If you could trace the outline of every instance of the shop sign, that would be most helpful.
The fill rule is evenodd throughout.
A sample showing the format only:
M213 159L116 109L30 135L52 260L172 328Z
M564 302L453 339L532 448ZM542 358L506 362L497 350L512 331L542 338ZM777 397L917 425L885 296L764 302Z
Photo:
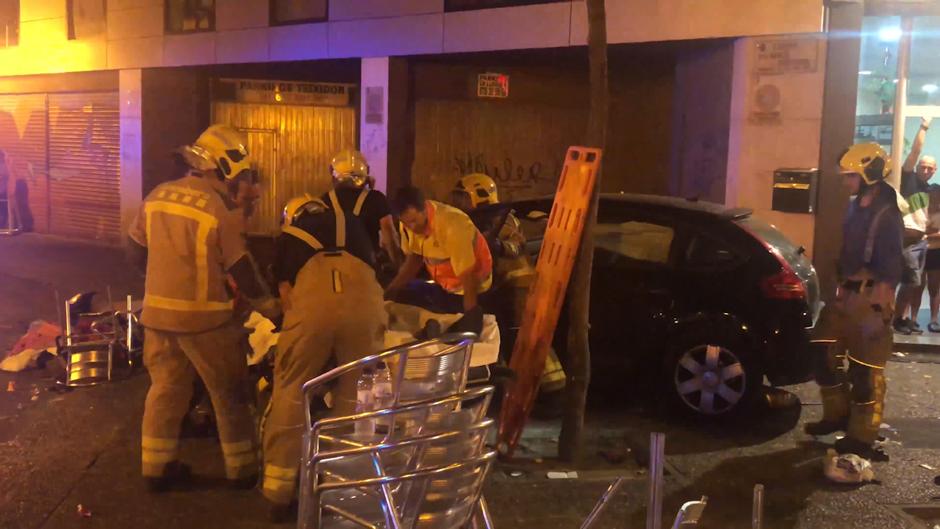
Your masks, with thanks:
M350 93L355 85L332 83L315 83L284 81L220 79L214 95L216 99L227 99L249 103L265 103L299 105L338 106L347 106L350 102Z
M504 74L494 73L482 73L478 75L477 92L477 96L481 98L509 98L509 76Z
M757 52L757 58L755 66L755 73L762 75L775 75L797 73L809 73L816 72L818 67L819 41L814 38L798 38L794 39L768 39L758 41L756 46Z

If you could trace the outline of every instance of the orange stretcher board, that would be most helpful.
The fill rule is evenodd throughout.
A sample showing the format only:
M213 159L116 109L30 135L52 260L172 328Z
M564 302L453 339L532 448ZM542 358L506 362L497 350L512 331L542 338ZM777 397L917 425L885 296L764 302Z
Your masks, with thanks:
M511 456L518 442L538 392L539 380L547 358L563 304L568 284L577 256L580 241L601 158L601 150L582 147L570 147L567 153L536 266L536 279L528 294L521 328L514 345L510 366L517 376L506 389L499 421L499 449L502 455Z

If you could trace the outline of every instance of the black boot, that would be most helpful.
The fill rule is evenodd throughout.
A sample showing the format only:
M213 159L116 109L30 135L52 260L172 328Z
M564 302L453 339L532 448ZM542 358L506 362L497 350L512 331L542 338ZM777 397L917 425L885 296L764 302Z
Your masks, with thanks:
M847 419L833 421L831 420L822 420L814 422L806 423L803 430L809 435L816 436L825 436L837 432L847 430Z
M294 501L288 504L281 504L268 501L269 506L268 511L268 520L273 523L280 524L295 523L297 519L297 505Z
M160 477L145 477L145 482L148 492L153 493L161 493L166 492L188 482L191 476L191 470L189 466L178 461L174 461L166 465L164 471L164 475Z
M885 462L889 461L889 456L883 450L874 448L872 445L870 445L847 436L836 441L834 445L835 450L841 455L848 454L854 454L871 461Z
M258 474L254 474L246 477L228 480L229 487L234 490L250 490L256 487L259 479Z

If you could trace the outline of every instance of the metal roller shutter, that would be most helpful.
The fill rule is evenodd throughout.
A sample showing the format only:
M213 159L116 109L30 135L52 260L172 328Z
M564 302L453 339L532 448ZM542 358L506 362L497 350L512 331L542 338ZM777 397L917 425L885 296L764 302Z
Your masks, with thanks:
M47 145L47 96L43 94L28 94L24 95L0 95L0 148L10 156L17 198L20 202L20 212L25 230L47 232L49 224Z
M119 101L117 92L49 94L49 171L51 214L51 233L116 242L120 240L120 152Z

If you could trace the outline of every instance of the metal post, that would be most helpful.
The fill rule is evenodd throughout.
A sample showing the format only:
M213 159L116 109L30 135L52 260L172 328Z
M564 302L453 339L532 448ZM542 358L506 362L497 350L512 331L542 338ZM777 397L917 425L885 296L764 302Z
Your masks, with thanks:
M127 331L126 344L128 356L129 364L130 362L130 356L132 352L133 346L132 348L133 342L132 338L133 330L133 319L132 296L128 294L126 299L127 309Z
M650 440L649 494L648 500L646 529L661 529L662 519L663 483L663 473L664 457L665 433L650 433Z
M911 37L913 29L913 16L904 16L901 20L901 35L898 45L897 68L897 80L894 107L893 133L891 154L892 162L892 173L888 180L896 189L900 189L901 172L904 156L904 140L906 109L906 98L910 65L911 43Z
M761 484L755 484L753 492L752 519L752 529L763 529L764 494L764 486Z

